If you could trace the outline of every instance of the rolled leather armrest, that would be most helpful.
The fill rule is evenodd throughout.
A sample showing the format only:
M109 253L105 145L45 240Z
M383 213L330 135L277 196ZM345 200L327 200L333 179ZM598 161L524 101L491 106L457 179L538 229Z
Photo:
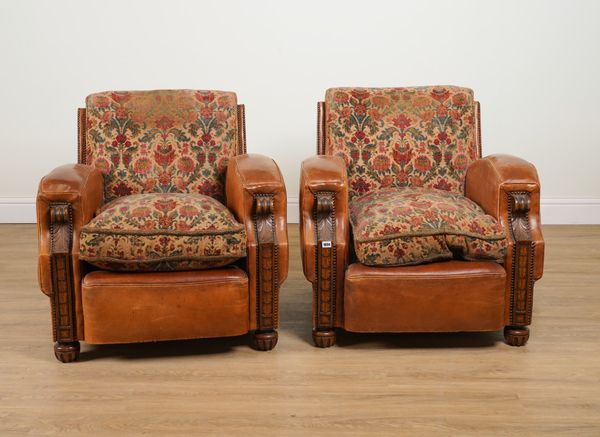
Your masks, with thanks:
M259 208L263 212L262 200L272 198L271 211L274 230L274 243L277 248L277 264L274 268L279 286L287 279L288 269L287 200L285 184L278 166L271 158L257 154L245 154L233 157L228 164L225 187L226 191L227 206L234 214L237 220L245 225L247 236L247 271L249 276L251 307L256 308L257 264L258 247L260 243L258 236L262 224L258 219ZM256 321L256 311L251 311L251 328L259 329L261 324Z
M338 269L337 276L339 284L343 284L343 273L348 263L350 242L349 233L348 202L348 187L346 167L342 158L323 155L317 155L304 160L301 165L300 186L300 241L304 275L311 282L316 282L316 247L317 243L315 218L317 195L331 193L333 200L333 211L335 231L336 261Z
M540 279L543 273L544 245L540 217L540 185L538 175L534 165L518 157L500 154L498 155L491 155L473 162L468 168L466 178L466 196L481 206L485 212L498 219L502 224L509 238L509 249L507 257L512 257L513 236L511 232L511 220L509 216L511 212L511 195L517 193L525 193L529 199L527 218L527 223L532 240L535 246L534 257L534 279Z
M51 205L57 203L67 203L71 205L73 237L71 251L74 275L77 283L80 273L78 257L79 253L79 230L92 219L97 209L103 204L103 178L101 173L93 167L81 164L67 164L54 169L40 181L36 202L38 238L38 277L40 288L45 294L50 295L52 291L52 284L50 264L51 241L50 214Z

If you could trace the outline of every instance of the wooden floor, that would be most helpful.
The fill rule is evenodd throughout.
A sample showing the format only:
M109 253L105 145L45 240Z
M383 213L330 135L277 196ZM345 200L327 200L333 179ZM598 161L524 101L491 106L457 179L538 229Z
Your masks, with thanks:
M223 435L359 435L364 434L539 435L543 434L600 435L600 226L544 227L547 248L544 278L536 286L531 340L525 348L512 348L502 343L501 334L427 335L339 335L338 347L322 350L311 346L311 286L302 276L299 256L297 226L291 226L290 276L282 290L280 340L274 352L262 353L249 349L247 336L229 339L99 347L82 344L81 362L67 365L57 362L52 353L49 302L36 286L36 238L34 225L0 225L0 434L156 435L205 433Z

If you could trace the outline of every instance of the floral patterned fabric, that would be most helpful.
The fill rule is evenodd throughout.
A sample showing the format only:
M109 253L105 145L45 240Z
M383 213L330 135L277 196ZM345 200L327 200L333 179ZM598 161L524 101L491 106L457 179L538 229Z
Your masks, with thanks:
M86 163L97 167L105 176L105 201L132 194L158 192L188 192L208 195L222 201L224 197L224 180L228 159L237 154L237 105L236 96L233 92L178 90L106 92L89 95L86 100L87 111L86 130Z
M359 261L365 265L385 266L411 265L431 261L449 259L455 256L469 260L480 259L503 261L507 247L507 241L502 225L492 216L488 215L475 203L466 197L443 190L418 187L416 188L385 188L354 199L350 202L350 219L352 227L356 254Z
M469 164L478 157L476 138L474 97L471 89L449 86L437 87L391 88L333 88L326 91L326 154L342 156L347 165L350 198L386 187L420 187L435 188L463 194L466 171Z
M105 205L97 216L82 228L80 236L80 259L107 270L143 271L158 270L196 270L226 265L246 255L246 236L244 226L237 222L230 211L222 204L213 198L198 194L162 193L160 194L140 194L121 197Z

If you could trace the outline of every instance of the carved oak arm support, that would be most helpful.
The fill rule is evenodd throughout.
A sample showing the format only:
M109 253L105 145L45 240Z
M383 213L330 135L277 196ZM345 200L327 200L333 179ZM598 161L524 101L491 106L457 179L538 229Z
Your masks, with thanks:
M348 263L350 245L348 211L348 188L345 164L342 158L320 155L306 159L302 164L300 184L300 237L304 275L313 285L313 337L318 345L323 347L330 346L336 340L332 329L337 326L343 326L343 294L344 273Z
M54 340L61 343L74 342L83 337L83 320L81 306L81 268L78 257L79 249L79 232L82 226L89 222L103 202L103 179L101 173L93 167L80 164L71 164L56 168L41 180L36 200L39 256L38 261L38 277L41 290L50 297L51 301Z
M466 195L481 206L489 214L497 218L503 225L509 240L509 245L505 261L505 268L509 279L507 293L507 320L510 325L523 327L531 323L533 292L534 281L543 277L544 246L540 218L540 185L535 167L527 161L508 155L492 155L474 162L468 169L466 180Z
M250 317L251 329L268 332L278 328L279 288L287 277L288 265L287 206L285 183L279 169L273 160L265 156L254 154L237 155L229 161L226 180L226 189L227 205L241 223L245 224L247 236L247 271L249 278L251 312ZM270 349L269 345L261 345L259 340L258 348ZM276 341L272 336L270 342Z

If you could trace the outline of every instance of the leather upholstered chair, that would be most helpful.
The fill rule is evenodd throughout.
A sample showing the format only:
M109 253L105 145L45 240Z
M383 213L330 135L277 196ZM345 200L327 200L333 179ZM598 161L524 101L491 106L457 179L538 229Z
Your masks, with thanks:
M495 331L504 328L505 342L515 346L524 345L529 337L534 282L542 277L544 249L540 220L540 185L534 165L509 155L481 156L479 105L470 89L450 86L405 88L337 88L327 90L325 100L318 105L318 154L302 162L300 186L301 245L304 274L313 285L313 338L317 346L328 347L335 343L335 327L354 332L434 332Z
M287 277L288 253L286 218L286 191L281 173L274 161L261 155L246 154L244 111L233 92L180 90L107 92L90 95L78 113L79 163L56 168L41 180L37 198L39 253L39 279L41 290L50 297L56 358L64 363L78 359L81 340L94 344L126 343L242 335L252 330L255 347L261 350L271 350L277 341L279 287Z

